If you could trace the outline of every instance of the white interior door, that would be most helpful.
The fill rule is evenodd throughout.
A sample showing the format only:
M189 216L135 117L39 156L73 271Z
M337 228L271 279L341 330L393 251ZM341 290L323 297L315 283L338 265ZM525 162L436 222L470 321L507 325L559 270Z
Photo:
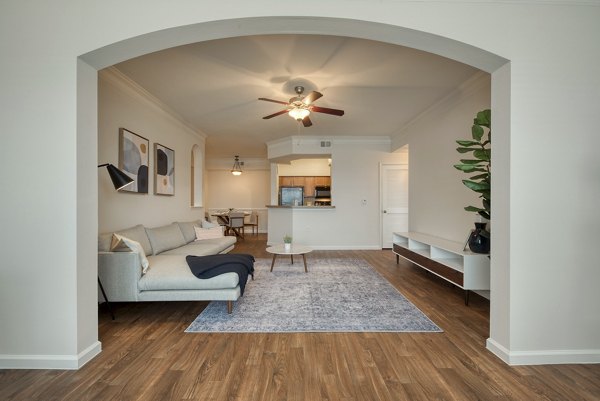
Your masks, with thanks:
M382 248L392 248L392 232L408 232L408 165L404 164L382 164L380 167L380 174L381 180L380 184L381 198L381 226L382 230L381 237L381 244Z

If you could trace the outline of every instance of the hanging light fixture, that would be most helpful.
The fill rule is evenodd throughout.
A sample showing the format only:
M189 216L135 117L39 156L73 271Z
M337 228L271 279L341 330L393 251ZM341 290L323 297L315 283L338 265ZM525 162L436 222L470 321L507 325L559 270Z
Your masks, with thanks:
M232 169L231 172L234 176L238 176L242 174L241 164L240 163L238 154L237 156L236 154L234 164Z
M288 113L290 116L296 120L302 120L310 114L310 112L307 108L297 107L293 107Z

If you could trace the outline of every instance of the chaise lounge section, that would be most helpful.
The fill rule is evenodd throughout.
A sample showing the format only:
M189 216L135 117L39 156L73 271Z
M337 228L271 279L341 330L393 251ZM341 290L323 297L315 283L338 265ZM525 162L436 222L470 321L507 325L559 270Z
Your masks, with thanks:
M186 255L202 256L228 253L232 250L236 241L235 237L224 236L215 238L196 240L196 228L201 226L200 220L190 222L177 222L161 227L149 228L139 225L112 233L100 234L99 239L98 274L108 298L112 302L177 301L227 301L228 314L232 312L233 304L241 295L238 275L234 273L225 273L209 279L200 279L193 275L186 261ZM145 256L133 251L123 252L110 251L113 233L137 242L141 245L149 263L147 271L143 273L142 260Z

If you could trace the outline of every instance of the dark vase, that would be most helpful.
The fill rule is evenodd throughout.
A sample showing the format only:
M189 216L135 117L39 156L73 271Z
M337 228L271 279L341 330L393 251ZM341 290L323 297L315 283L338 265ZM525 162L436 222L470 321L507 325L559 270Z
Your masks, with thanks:
M471 251L475 253L489 253L490 249L490 233L486 229L486 223L481 223L477 222L474 223L476 228L471 234L468 241L468 245Z

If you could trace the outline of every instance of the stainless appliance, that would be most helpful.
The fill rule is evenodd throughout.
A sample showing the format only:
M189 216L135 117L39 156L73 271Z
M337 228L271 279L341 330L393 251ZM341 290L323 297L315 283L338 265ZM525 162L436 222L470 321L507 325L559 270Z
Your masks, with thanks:
M279 190L279 205L286 206L302 206L304 201L304 187L286 186L282 186Z
M316 186L315 189L315 198L314 202L315 206L330 206L331 204L331 195L330 186Z

